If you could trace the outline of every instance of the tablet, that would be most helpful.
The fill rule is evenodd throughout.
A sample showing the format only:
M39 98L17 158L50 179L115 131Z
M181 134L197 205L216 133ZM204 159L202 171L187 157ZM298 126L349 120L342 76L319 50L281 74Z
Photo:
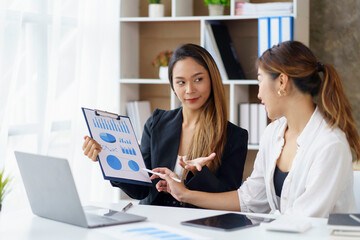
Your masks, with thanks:
M218 215L214 216L197 219L186 221L180 223L184 225L197 227L227 231L231 231L249 227L254 226L258 226L262 222L268 222L272 219L260 218L256 217L256 218L243 215L234 213L228 213L226 214Z

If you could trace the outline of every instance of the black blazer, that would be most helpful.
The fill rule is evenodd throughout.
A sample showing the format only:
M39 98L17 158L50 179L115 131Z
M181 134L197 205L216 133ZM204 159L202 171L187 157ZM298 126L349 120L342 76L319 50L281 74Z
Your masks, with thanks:
M248 135L247 131L229 122L227 128L227 138L221 159L221 164L215 173L212 173L206 166L197 174L194 177L190 171L184 183L189 189L194 190L210 192L224 192L238 189L241 185L244 166L246 158L247 152ZM166 167L174 171L177 158L180 141L182 126L182 107L178 109L167 111L156 109L145 125L140 148L147 168L152 169L158 167ZM170 194L157 191L155 185L161 179L155 179L151 187L119 182L110 181L112 185L120 188L132 198L141 200L139 204L145 204L169 206L183 206L179 202L174 199Z

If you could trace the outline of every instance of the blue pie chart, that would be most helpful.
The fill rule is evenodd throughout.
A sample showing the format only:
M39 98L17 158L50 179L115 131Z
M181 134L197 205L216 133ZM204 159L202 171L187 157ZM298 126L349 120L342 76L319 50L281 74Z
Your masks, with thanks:
M107 162L110 167L116 170L121 170L122 166L121 162L120 161L116 156L112 155L108 155L107 158Z
M116 142L116 138L112 135L108 133L100 133L100 138L106 142L111 143L112 143Z
M135 161L131 160L128 162L128 166L131 167L129 168L136 172L139 171L139 166Z

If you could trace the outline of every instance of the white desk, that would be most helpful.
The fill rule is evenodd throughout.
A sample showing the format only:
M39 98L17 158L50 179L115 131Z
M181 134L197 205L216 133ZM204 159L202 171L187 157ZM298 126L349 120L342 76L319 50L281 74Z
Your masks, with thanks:
M284 240L293 239L331 239L329 235L331 231L326 228L327 219L309 218L313 226L310 230L302 234L275 232L269 232L260 227L255 227L229 232L225 232L185 226L181 225L179 222L192 219L225 213L222 211L206 210L182 208L135 205L127 212L148 217L147 223L152 223L161 224L168 227L179 229L187 233L191 233L212 239L253 239L251 240L264 239ZM47 240L60 239L74 240L91 239L111 240L117 238L106 233L106 231L112 232L123 231L131 226L135 228L145 223L137 223L94 229L87 229L46 219L33 215L30 209L26 208L21 210L0 212L0 240L25 239ZM123 201L118 204L92 204L98 206L109 207L115 210L121 210L129 201Z

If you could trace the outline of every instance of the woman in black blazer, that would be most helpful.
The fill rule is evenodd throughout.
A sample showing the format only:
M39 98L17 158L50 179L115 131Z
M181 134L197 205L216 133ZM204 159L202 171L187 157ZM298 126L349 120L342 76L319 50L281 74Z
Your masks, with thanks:
M241 186L243 172L247 151L248 135L247 131L227 121L227 112L224 89L218 68L210 54L202 47L192 44L185 44L175 50L169 64L169 75L170 85L182 104L180 108L168 111L156 109L145 125L140 147L147 169L153 169L159 167L165 167L175 171L189 189L210 192L223 192L237 189ZM152 178L154 183L151 187L111 181L112 185L120 188L132 198L141 200L140 204L146 204L168 206L184 206L165 191L158 192L155 184L159 186L167 182ZM85 154L94 161L101 148L97 142L87 136L83 148ZM194 167L187 169L182 168L188 161L182 159L196 159L204 156L210 156L206 159L212 158L203 166L201 161L195 163L203 168L199 171Z

